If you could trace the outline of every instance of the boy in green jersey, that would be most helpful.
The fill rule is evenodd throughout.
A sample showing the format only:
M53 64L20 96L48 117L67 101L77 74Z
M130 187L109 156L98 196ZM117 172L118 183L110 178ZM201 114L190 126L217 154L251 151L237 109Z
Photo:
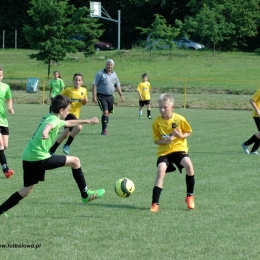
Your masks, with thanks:
M14 113L14 111L12 107L12 96L11 91L9 85L6 84L2 82L3 78L3 67L0 66L0 163L3 171L6 177L7 178L11 178L14 173L14 171L10 169L9 169L4 151L4 150L8 148L9 135L9 131L8 122L6 117L5 104L5 100L7 100L8 112L12 114Z
M27 145L22 155L24 176L24 187L15 193L0 206L0 215L3 214L10 209L19 203L19 201L28 195L32 190L34 185L40 181L44 181L45 175L45 171L65 166L70 166L72 169L72 173L80 191L83 203L87 203L102 196L106 190L102 189L92 191L87 187L83 173L81 169L81 166L79 158L74 156L56 155L50 155L49 150L52 144L56 139L59 129L64 126L69 127L77 126L79 124L94 124L98 123L98 119L96 117L85 120L72 120L64 121L64 120L68 113L70 108L70 100L66 97L58 94L52 101L52 114L48 114L43 117L39 125L31 139Z

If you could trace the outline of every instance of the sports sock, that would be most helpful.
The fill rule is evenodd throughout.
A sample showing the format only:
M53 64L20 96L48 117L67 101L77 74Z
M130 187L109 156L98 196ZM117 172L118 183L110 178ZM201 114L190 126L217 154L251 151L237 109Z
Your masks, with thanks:
M55 153L56 150L60 144L61 143L55 142L51 148L50 147L50 152L53 153Z
M139 111L139 116L142 116L142 110Z
M81 194L82 198L87 198L88 194L87 196L87 190L88 190L84 176L83 172L82 172L81 168L77 168L79 169L72 169L73 176L77 184Z
M0 207L0 214L2 214L10 209L19 203L20 200L24 198L18 193L18 191L16 192L9 197Z
M252 148L251 152L253 152L257 151L260 145L260 139L257 138L257 142L256 140Z
M244 141L244 145L248 146L252 144L253 143L254 143L258 140L260 140L254 135L250 138L245 142Z
M74 140L74 136L73 138L70 134L65 144L66 145L68 145L69 146L72 142Z
M147 110L147 116L149 117L151 113L151 110Z
M7 165L7 162L6 157L4 151L5 150L0 150L0 161L2 168L3 172L7 172L9 169Z
M187 191L187 195L192 195L194 194L194 190L195 180L194 176L195 175L191 176L186 175L186 181Z
M152 200L152 204L153 204L155 203L159 205L159 199L161 194L162 188L160 188L156 186L155 185L153 189Z
M108 121L108 116L104 116L103 114L101 119L102 125L102 131L106 130Z

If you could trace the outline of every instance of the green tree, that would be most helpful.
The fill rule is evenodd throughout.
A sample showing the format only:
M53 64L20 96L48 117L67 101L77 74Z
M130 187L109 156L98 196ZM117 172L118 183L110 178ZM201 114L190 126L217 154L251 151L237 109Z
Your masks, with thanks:
M152 50L155 49L163 49L166 45L170 50L170 58L172 55L172 49L173 49L175 45L173 41L173 39L179 35L179 29L176 28L171 26L172 25L167 25L166 20L164 17L158 14L155 14L155 18L153 22L149 28L145 28L137 27L135 28L141 30L141 34L148 35L149 35L149 40L147 43L146 48L149 49L150 53L150 59L152 59Z
M77 8L68 4L68 0L33 0L30 2L31 7L28 11L29 15L32 19L34 25L25 25L23 29L26 39L30 44L31 48L39 49L38 53L29 55L30 58L44 61L48 66L48 76L49 78L51 62L58 62L64 59L67 53L76 53L80 49L84 49L85 56L94 53L93 44L102 33L95 19L91 19L89 9L85 7Z

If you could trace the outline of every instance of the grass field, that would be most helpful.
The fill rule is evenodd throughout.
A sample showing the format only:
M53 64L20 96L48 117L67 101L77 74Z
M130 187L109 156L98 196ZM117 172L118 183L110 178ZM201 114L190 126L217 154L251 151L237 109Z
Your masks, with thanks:
M185 174L171 173L166 176L165 183L161 198L161 208L159 213L150 213L151 196L156 170L156 147L153 143L151 131L151 121L145 118L141 120L137 119L137 107L117 107L110 120L108 137L100 135L100 125L84 126L82 132L76 137L71 148L71 155L79 155L89 188L106 188L106 194L101 198L86 205L81 202L79 193L69 167L46 172L46 182L36 185L33 192L18 205L9 211L9 218L1 220L0 245L15 244L27 244L40 245L39 249L21 248L0 248L1 259L9 260L18 259L97 259L101 260L148 259L159 259L163 260L176 259L218 260L259 259L259 245L260 234L258 193L259 185L258 181L259 169L256 156L244 154L240 144L256 131L250 111L175 109L177 113L184 115L193 128L193 134L188 138L190 156L194 164L196 179L195 192L196 210L188 211L184 202L185 192ZM9 165L16 170L13 179L0 178L1 186L1 203L22 186L22 166L20 157L24 148L37 126L43 114L48 111L48 105L15 104L15 114L9 116L10 138L10 146L6 152ZM135 181L136 189L131 197L124 199L118 197L114 191L115 181L122 177L127 177ZM100 111L95 105L82 108L82 118L96 116L100 117ZM158 110L152 109L152 117L159 115ZM57 153L63 153L60 147Z

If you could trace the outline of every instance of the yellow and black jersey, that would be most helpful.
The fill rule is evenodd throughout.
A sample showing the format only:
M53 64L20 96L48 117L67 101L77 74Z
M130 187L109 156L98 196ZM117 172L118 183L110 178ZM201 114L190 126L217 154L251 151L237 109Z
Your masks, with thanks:
M137 90L140 94L144 101L145 100L150 100L150 96L151 86L149 82L147 81L145 82L140 82L137 88Z
M60 94L65 96L69 98L70 99L72 103L70 108L69 113L74 115L77 118L79 118L82 105L83 105L81 101L82 99L87 98L87 92L86 88L82 87L81 87L78 89L74 87L69 87L63 90Z
M258 90L251 98L255 103L258 108L260 109L260 90ZM258 114L255 109L253 109L252 116L254 117L258 117Z
M191 127L184 117L178 114L174 113L173 113L171 118L167 120L163 119L162 116L157 117L153 122L152 126L153 136L154 141L161 140L167 138L173 134L173 129L178 128L181 133L189 133L193 132ZM188 151L187 139L186 138L182 139L176 137L175 136L173 140L170 144L166 144L160 145L158 146L157 157L163 156L173 152L183 151L187 153Z

